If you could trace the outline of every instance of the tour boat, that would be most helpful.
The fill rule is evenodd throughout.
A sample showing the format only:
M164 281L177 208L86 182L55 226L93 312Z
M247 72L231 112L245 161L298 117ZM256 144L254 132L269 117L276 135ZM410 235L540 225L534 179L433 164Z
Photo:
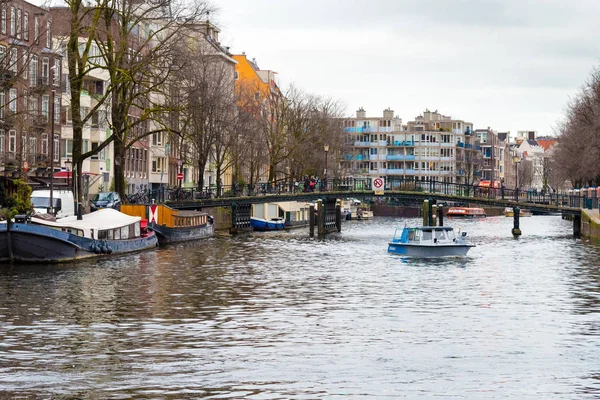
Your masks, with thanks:
M121 206L121 212L129 215L142 217L148 219L148 228L155 232L158 238L159 244L163 244L208 238L214 236L214 231L213 218L206 213L199 211L175 210L163 204L144 205L142 204L126 204Z
M31 217L23 215L16 216L15 220L0 224L0 261L36 263L49 263L70 261L100 256L120 254L154 248L158 243L156 235L151 231L146 230L146 222L140 218L126 215L113 209L103 209L89 214L83 215L81 221L75 216L66 217L58 220L49 220L35 216Z
M449 217L458 217L473 218L486 217L485 211L483 208L465 207L450 207L448 210L446 215Z
M530 217L532 216L532 212L530 210L526 209L520 209L519 214L520 217ZM514 215L514 211L513 207L506 207L504 211L505 216L508 217L513 217Z
M285 220L282 218L275 218L267 219L254 217L250 217L250 226L255 230L259 231L282 230L285 228Z
M472 244L468 244L466 240L467 235L466 231L461 233L459 228L458 236L456 236L452 227L436 226L423 226L410 228L396 229L393 239L388 243L388 252L411 257L434 257L457 256L465 256L471 247L476 247Z
M357 211L357 219L362 220L372 219L374 216L372 211L364 208L359 208Z

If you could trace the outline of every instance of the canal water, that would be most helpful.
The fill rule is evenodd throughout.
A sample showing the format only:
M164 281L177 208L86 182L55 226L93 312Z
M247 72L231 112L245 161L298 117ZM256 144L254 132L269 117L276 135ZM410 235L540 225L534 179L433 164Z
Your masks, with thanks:
M342 232L322 240L308 239L308 229L269 233L256 233L177 245L129 256L62 266L1 266L0 271L0 398L119 399L139 398L294 399L464 398L573 399L600 398L600 247L571 238L572 224L553 215L521 218L522 237L516 240L511 237L512 218L496 217L471 221L447 220L448 224L468 232L476 246L465 259L409 260L385 252L396 227L419 224L417 219L376 218L372 221L345 221Z

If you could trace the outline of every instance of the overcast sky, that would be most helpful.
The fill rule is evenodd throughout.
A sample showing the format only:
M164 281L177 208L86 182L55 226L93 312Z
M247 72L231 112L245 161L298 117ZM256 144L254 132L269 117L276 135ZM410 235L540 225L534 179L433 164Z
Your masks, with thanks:
M537 130L540 135L549 134L563 114L567 102L578 90L600 58L600 2L596 0L254 0L212 0L219 10L210 17L221 29L221 42L237 54L245 52L250 59L255 58L260 68L277 71L281 86L293 83L309 92L342 100L352 117L359 106L365 107L368 116L381 116L384 108L391 107L405 122L413 119L427 108L474 123L475 128L490 128L501 131Z

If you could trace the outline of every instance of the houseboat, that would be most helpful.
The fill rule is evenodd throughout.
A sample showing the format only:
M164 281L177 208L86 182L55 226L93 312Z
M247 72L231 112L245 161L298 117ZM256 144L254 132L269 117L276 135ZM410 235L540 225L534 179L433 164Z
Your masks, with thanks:
M411 227L410 228L396 229L393 239L388 244L388 252L411 257L435 257L458 256L465 256L470 249L476 245L466 243L467 233L459 231L456 236L452 227L434 226Z
M483 208L467 207L450 207L448 210L446 215L449 217L454 217L475 218L486 217L485 211Z
M213 219L207 213L199 211L175 210L163 204L144 205L142 204L127 204L121 206L121 211L129 215L143 217L148 219L148 228L155 232L161 245L171 243L208 238L214 236L214 228Z
M133 217L112 209L103 209L89 214L83 215L81 221L75 216L66 217L58 220L54 219L46 219L34 216L19 215L12 221L0 223L0 262L48 263L65 262L101 256L121 254L154 248L159 243L154 232L146 230L146 221L139 217Z

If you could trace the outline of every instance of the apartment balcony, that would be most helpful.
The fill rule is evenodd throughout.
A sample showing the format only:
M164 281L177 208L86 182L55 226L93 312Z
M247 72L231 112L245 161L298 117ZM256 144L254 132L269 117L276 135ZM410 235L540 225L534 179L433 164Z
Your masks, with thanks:
M370 147L371 143L370 142L356 141L354 143L354 147Z
M345 127L343 132L352 133L356 132L356 128L354 127Z
M395 147L410 146L414 146L416 142L412 141L394 141L392 142L388 141L387 144L388 146Z
M413 161L415 160L415 156L413 155L387 155L386 158L387 161Z

